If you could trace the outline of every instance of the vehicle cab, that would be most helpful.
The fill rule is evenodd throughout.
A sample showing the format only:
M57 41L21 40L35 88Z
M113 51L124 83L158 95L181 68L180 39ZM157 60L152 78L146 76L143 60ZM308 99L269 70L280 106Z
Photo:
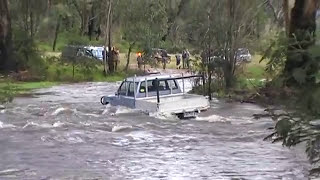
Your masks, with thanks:
M115 95L109 96L105 99L100 102L103 104L110 104L115 106L119 105L123 106L127 106L131 108L135 108L135 101L141 99L149 99L156 98L158 93L162 97L173 95L181 94L182 91L176 79L169 79L172 77L169 75L151 75L149 76L133 77L125 79L121 84L117 91ZM158 81L158 87L156 86Z

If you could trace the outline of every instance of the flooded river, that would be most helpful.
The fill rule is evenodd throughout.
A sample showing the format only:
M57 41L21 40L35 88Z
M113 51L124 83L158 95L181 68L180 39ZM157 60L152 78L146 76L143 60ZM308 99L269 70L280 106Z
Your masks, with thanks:
M102 179L268 179L307 179L309 166L303 153L296 149L283 148L280 144L271 144L262 140L271 131L267 129L273 126L273 122L269 119L254 120L251 115L264 111L260 107L248 104L229 104L215 100L212 104L212 108L201 116L193 120L179 120L174 117L148 116L135 111L119 107L107 107L100 105L99 100L102 95L113 94L118 85L110 83L86 83L73 85L64 85L36 91L33 97L17 98L3 110L0 110L0 179Z

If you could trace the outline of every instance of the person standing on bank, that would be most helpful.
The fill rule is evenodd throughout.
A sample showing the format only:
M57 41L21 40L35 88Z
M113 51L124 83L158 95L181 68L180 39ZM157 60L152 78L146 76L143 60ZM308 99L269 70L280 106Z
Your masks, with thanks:
M142 53L138 53L137 62L139 71L140 70L141 70L142 65L143 65Z
M118 65L120 61L119 56L119 51L115 49L115 48L114 46L112 50L112 54L114 65L114 71L116 72L118 68Z
M181 64L180 66L181 62L181 58L180 54L176 54L176 63L177 69L180 69L181 68Z
M186 51L186 61L187 69L190 69L190 53L188 49L186 49L185 53Z

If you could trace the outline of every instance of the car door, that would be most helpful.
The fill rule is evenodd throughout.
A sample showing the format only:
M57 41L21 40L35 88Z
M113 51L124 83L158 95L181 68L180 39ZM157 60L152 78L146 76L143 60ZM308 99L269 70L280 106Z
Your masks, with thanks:
M134 99L135 92L137 89L138 83L135 83L135 86L133 82L131 82L128 81L123 83L119 90L118 96L119 100L118 99L119 105L131 108L135 108L135 97Z

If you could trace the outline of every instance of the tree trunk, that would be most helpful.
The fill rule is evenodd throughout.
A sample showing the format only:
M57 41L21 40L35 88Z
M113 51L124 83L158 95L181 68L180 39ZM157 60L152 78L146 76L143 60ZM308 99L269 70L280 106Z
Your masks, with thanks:
M288 77L287 85L294 85L298 83L292 75L296 70L300 68L305 70L307 76L305 80L309 83L315 83L315 80L313 76L318 70L318 65L313 63L312 58L308 53L304 52L306 50L311 46L313 46L315 42L316 18L317 9L318 5L318 0L296 0L293 8L291 11L289 34L290 41L288 49L288 53L284 71L286 77ZM311 63L311 66L307 65Z
M187 5L190 0L181 0L178 6L178 10L176 14L174 15L169 16L168 21L168 27L165 34L162 36L162 40L165 41L166 41L168 35L170 34L175 23L176 18L180 16L180 15L183 11L184 7Z
M227 46L229 50L225 49L226 59L227 61L225 62L223 70L224 70L224 77L226 90L229 90L233 85L234 74L236 66L236 59L234 56L235 53L233 52L236 50L235 46L236 36L234 32L235 30L235 23L238 23L235 21L236 1L234 0L229 0L228 3L229 7L228 15L230 20L229 31L228 33L229 35L227 42Z
M57 22L55 31L55 35L53 45L53 51L57 50L56 49L56 45L59 33L60 27L61 16L59 16Z
M290 22L290 18L289 13L290 15L289 10L289 1L287 0L283 0L283 10L284 14L285 28L287 34L289 34Z
M34 18L33 13L34 12L30 11L30 16L29 14L30 22L30 35L33 39L34 35Z
M208 74L208 92L210 102L212 99L212 92L211 88L212 80L212 71L209 71Z
M136 43L131 43L129 47L127 57L127 61L125 69L126 73L127 72L129 67L130 61L130 57L132 49L135 44Z
M108 70L107 65L107 48L108 47L104 46L103 56L104 70L103 69L104 76L107 76L107 68Z
M94 3L91 8L89 19L88 24L88 35L90 42L92 39L92 37L95 30L94 31L95 27L95 20L96 22L95 17L95 10L96 6L95 8Z
M229 90L231 87L232 89L234 76L233 74L231 64L227 62L225 65L224 70L224 74L225 84L226 90Z
M49 17L50 9L51 11L52 0L47 0L47 4L46 13L46 17Z
M11 62L10 61L10 57L12 49L12 41L11 22L9 10L8 5L8 0L0 0L0 71L7 71L12 70L16 67L10 65L14 64Z
M109 72L112 73L114 72L114 63L112 49L112 32L111 34L112 30L112 0L109 0L108 17L107 16L108 20L108 45L109 49L108 58Z

